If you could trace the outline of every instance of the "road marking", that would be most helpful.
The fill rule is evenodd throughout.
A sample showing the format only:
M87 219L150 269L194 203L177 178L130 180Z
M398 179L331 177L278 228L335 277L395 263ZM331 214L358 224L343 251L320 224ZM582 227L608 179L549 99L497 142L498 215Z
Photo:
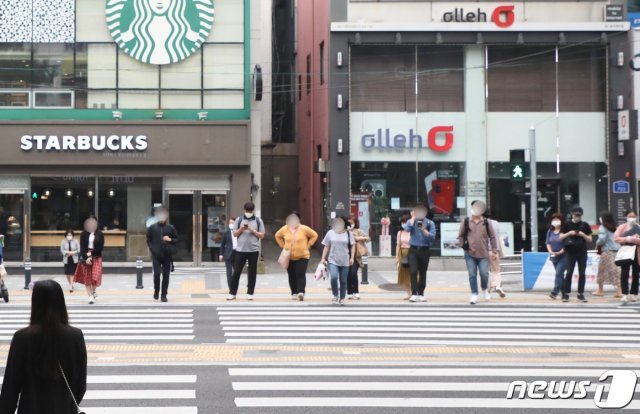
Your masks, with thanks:
M315 331L328 332L346 332L348 333L361 331L366 332L401 332L408 336L412 336L412 331L404 327L386 327L372 326L368 327L354 326L328 326L324 327L310 326L269 326L268 328L252 326L225 326L222 327L223 331L231 332L244 331L250 332L257 331L263 332L266 328L271 332L279 332L278 334L284 336L291 336L289 332L311 332ZM508 333L540 333L548 335L553 335L558 333L565 334L604 334L624 336L638 334L637 332L626 332L619 330L576 329L568 329L564 328L553 330L551 328L543 329L527 328L529 327L519 328L501 327L500 331ZM461 328L429 327L429 323L420 328L420 332L460 332ZM465 327L464 332L475 332L488 333L487 328L469 327Z
M88 375L87 380L87 384L195 384L197 380L197 375ZM4 379L0 376L0 383L1 385Z
M376 338L450 338L473 339L539 339L541 335L512 334L508 334L489 332L473 334L459 333L423 333L411 332L393 333L382 332L373 334ZM337 332L285 332L269 331L267 332L225 332L224 337L294 337L309 338L307 337L324 338L342 338L346 337L359 338L370 338L372 334L364 332L351 332L347 333ZM578 339L582 340L603 341L636 341L640 342L640 336L587 335L552 335L545 338L552 340L573 340Z
M272 316L279 316L295 314L297 316L314 316L319 317L327 315L332 316L390 316L389 311L361 311L357 310L343 311L327 311L300 309L293 308L289 311L218 311L221 317L241 315ZM393 316L445 316L470 317L504 316L506 312L495 312L491 310L483 311L453 312L439 311L435 312L421 309L413 311L392 312ZM612 318L640 319L640 313L618 313L614 314L610 313L605 314L584 312L576 315L571 315L589 319ZM563 317L567 316L567 313L558 312L556 313L544 313L536 316L540 319ZM521 316L531 316L536 312L531 312ZM509 314L512 317L517 315Z
M101 407L103 408L95 407L83 407L83 411L89 414L198 414L198 407Z
M145 313L157 314L170 313L193 313L193 309L140 309L132 310L131 308L125 309L114 309L110 308L108 309L92 309L70 310L69 314L74 315L75 313L90 314L103 314L107 313L111 314L120 313L134 313L138 314ZM28 309L23 310L7 309L3 309L2 314L24 314L28 316L30 315L30 310Z
M359 317L343 316L297 316L294 312L288 316L220 316L220 321L241 321L245 320L254 321L264 321L268 320L273 321L299 321L304 322L316 320L331 321L392 321L417 322L440 321L448 321L453 322L468 319L466 318L438 317L425 316L417 317L369 317L363 316ZM508 322L538 322L545 319L538 317L487 317L481 316L478 321L491 322L497 322L501 321ZM572 322L589 322L588 319L579 318L563 317L563 323ZM606 320L599 320L596 322L603 322ZM629 323L637 323L635 320ZM617 320L615 317L610 320ZM557 317L552 320L557 320Z
M166 399L196 399L196 390L183 390L165 389L163 390L91 390L87 391L84 400L140 400L157 399L161 400Z
M640 343L633 342L623 343L576 342L540 341L501 341L491 340L483 341L469 340L462 342L459 340L406 340L384 339L366 339L368 340L338 338L334 339L314 338L316 339L308 338L297 339L283 338L266 339L260 338L247 338L245 339L229 339L225 342L232 344L256 345L261 344L347 344L353 345L358 344L401 345L456 345L479 346L521 346L525 347L536 346L538 347L543 346L559 348L567 347L572 348L640 348Z
M400 321L394 322L375 322L354 320L353 322L343 323L340 325L375 326L401 326L418 327L437 326L490 327L538 327L561 328L574 328L579 325L572 323L517 323L485 322L476 320L464 322L404 322ZM219 325L226 326L269 326L268 330L274 325L289 325L299 327L299 322L285 320L281 321L221 321ZM585 324L586 327L595 328L612 328L629 329L629 323L612 323L603 324ZM304 326L328 326L335 327L336 323L332 321L306 321Z
M438 398L371 398L307 397L287 398L281 397L269 398L235 398L236 407L358 407L417 408L478 408L537 409L598 409L592 400L585 400L517 399L510 400L493 398L489 399L481 398L460 398L456 399ZM640 401L635 401L625 408L630 409L640 409Z
M290 368L281 367L277 368L229 368L229 376L306 376L387 377L391 376L396 377L512 377L524 379L531 377L541 377L584 378L599 377L604 371L600 369L579 369L569 368L565 369L513 368ZM636 375L640 374L640 370L636 370Z
M571 313L582 313L586 312L607 313L637 313L636 311L628 308L589 308L579 307L557 306L551 305L543 307L511 307L514 305L503 305L505 306L487 308L488 311L498 311L506 313L520 312L527 313L537 312L542 313L554 312ZM219 311L272 311L279 310L310 311L314 309L322 310L333 309L329 307L319 307L315 305L303 305L297 304L289 306L254 306L248 305L226 306L222 306L215 308ZM449 311L468 312L470 308L443 307L429 306L411 307L414 305L410 305L399 307L384 307L386 306L370 307L357 305L351 309L356 309L360 311L407 311L411 309L423 311Z

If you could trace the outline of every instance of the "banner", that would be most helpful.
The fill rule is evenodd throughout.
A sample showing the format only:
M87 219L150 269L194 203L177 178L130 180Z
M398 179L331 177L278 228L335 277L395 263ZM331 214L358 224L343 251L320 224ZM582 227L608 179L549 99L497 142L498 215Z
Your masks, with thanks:
M548 253L538 252L525 252L523 255L523 284L524 290L552 290L555 283L555 269ZM600 257L595 252L588 254L586 273L586 281L585 292L597 289L597 273ZM578 274L578 268L576 264L574 271L572 286L572 292L577 292Z
M457 240L460 227L460 223L440 223L441 256L454 257L460 257L464 256L464 252L458 245L458 241ZM503 243L505 256L510 256L514 255L514 228L512 223L505 223L499 222L499 236Z

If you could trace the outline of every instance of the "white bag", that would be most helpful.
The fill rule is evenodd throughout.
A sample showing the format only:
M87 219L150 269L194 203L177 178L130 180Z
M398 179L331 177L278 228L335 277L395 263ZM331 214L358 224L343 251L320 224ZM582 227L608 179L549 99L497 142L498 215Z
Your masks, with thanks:
M4 266L5 265L0 264L0 279L3 279L7 277L8 275L8 274Z
M628 265L632 264L635 259L637 246L633 245L627 245L621 246L616 255L615 260L615 264L618 266Z
M320 263L316 269L314 276L315 280L324 280L328 279L328 271L325 265L321 263Z

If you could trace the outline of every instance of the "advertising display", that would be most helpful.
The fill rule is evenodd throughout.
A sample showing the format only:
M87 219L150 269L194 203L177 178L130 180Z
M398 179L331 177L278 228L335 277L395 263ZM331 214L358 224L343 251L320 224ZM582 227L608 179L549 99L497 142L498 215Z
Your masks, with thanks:
M464 252L459 246L458 240L457 240L460 227L460 222L454 223L441 223L440 227L441 249L441 255L451 257L460 257L464 256ZM507 223L499 222L499 228L500 232L499 237L502 243L504 256L510 256L514 255L514 230L513 223Z
M540 252L525 252L523 255L523 286L524 290L549 290L553 289L555 281L555 270L548 253ZM597 289L596 279L600 256L593 252L589 252L586 270L586 280L585 291L591 291ZM578 270L577 265L574 271L572 287L576 290L578 279Z

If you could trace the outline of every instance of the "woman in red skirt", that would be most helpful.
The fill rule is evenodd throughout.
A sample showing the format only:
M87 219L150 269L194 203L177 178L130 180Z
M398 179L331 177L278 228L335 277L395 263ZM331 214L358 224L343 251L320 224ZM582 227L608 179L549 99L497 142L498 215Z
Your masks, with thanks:
M101 286L102 278L102 253L104 246L104 234L99 230L97 220L93 217L89 217L84 224L84 230L80 237L80 262L76 270L75 277L76 282L85 285L86 291L89 297L88 303L93 304L97 298L96 291L97 287Z

